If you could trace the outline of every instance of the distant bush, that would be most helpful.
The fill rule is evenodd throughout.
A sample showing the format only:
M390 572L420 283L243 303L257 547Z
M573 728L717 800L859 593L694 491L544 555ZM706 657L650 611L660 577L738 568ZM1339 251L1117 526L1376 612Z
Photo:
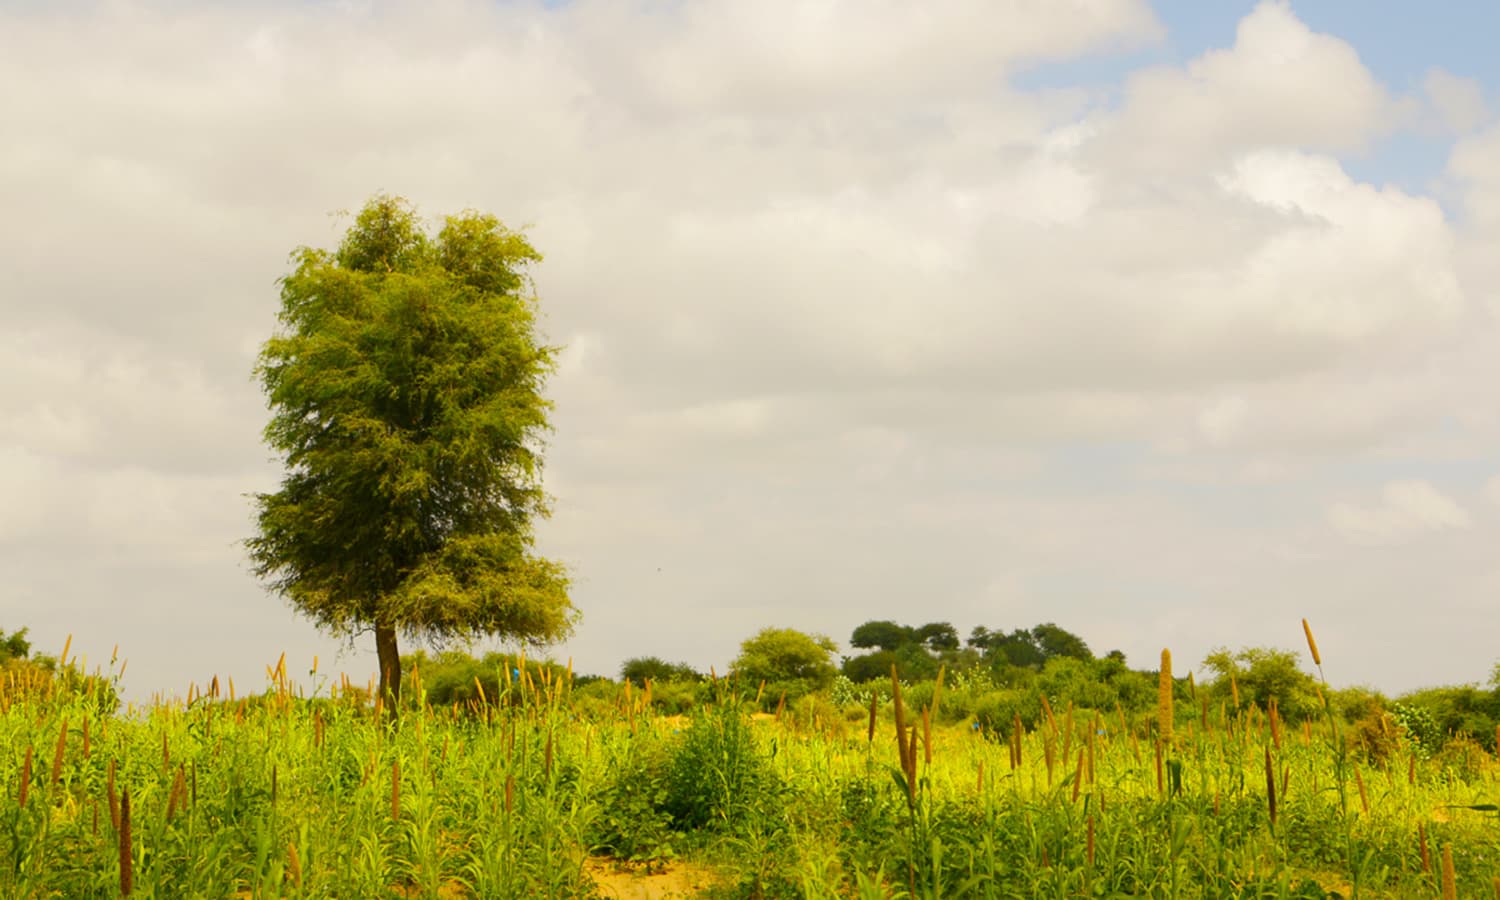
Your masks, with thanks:
M668 680L659 682L653 681L651 687L651 698L653 708L666 715L675 715L689 713L708 700L708 687L701 682Z
M460 651L448 651L431 658L423 650L402 657L403 672L418 672L429 705L442 706L481 702L480 685L483 689L483 702L516 704L542 690L546 683L565 684L569 681L566 667L548 660L524 659L518 654L492 652L478 659ZM523 670L526 682L523 686Z
M647 680L658 683L671 681L696 682L704 680L703 675L684 663L670 663L653 656L626 659L621 668L621 678L632 683L638 687L644 687Z
M980 696L975 704L973 718L987 737L996 738L1012 733L1015 718L1019 715L1022 726L1029 730L1034 729L1042 715L1040 696L1034 692L999 689Z
M1492 753L1495 748L1495 731L1500 719L1500 690L1489 690L1473 685L1463 685L1425 689L1405 694L1400 698L1398 707L1422 711L1432 722L1425 736L1422 744L1430 751L1436 751L1440 742L1459 737L1471 739Z
M47 655L31 655L31 643L27 638L27 629L23 628L8 634L0 628L0 692L8 692L12 699L26 698L58 702L79 702L97 715L108 716L116 712L119 706L118 676L91 675L84 672L73 662L61 666L58 659Z
M1428 711L1420 707L1398 702L1391 708L1391 717L1402 730L1419 755L1424 759L1430 757L1442 744L1442 732L1436 721Z

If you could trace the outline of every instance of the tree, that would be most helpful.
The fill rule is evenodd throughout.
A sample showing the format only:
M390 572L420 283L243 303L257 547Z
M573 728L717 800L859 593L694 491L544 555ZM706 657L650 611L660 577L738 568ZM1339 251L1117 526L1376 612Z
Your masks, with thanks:
M621 665L621 678L643 688L648 680L656 683L677 681L696 682L702 680L702 675L685 663L671 663L654 656L630 658Z
M989 633L985 656L994 663L1026 668L1040 669L1046 661L1047 657L1037 645L1032 631L1024 629L1016 629L1008 634L997 631Z
M1243 702L1264 708L1275 698L1282 718L1296 721L1313 715L1320 705L1317 699L1317 685L1312 676L1298 667L1299 653L1273 648L1245 648L1233 653L1222 647L1211 651L1203 661L1204 667L1215 673L1213 688L1215 696L1221 700L1231 697L1236 686Z
M850 642L852 647L862 649L877 649L887 651L893 651L916 639L912 629L889 620L871 620L857 626L852 633Z
M845 658L841 666L841 673L852 682L859 684L880 680L888 680L893 666L899 667L900 660L896 652L887 650L876 650L872 652Z
M739 656L731 663L731 672L750 684L797 682L801 693L828 687L839 672L829 657L837 648L833 641L824 635L808 634L792 629L766 628L742 643Z
M927 648L934 652L939 652L957 650L961 644L955 627L948 622L939 622L926 624L915 630L914 635L916 639L924 643Z
M4 630L0 628L0 662L4 662L10 659L24 659L29 654L31 645L26 636L28 632L28 628L22 628L7 635Z
M1073 658L1086 661L1095 658L1083 639L1053 623L1045 623L1032 628L1032 634L1036 645L1047 660L1060 657Z
M414 209L401 200L378 195L363 207L335 253L303 247L293 253L294 270L281 280L280 331L263 345L256 371L273 413L264 437L283 457L286 472L276 493L256 495L258 533L246 543L256 574L320 626L344 637L374 631L381 689L393 712L401 689L397 632L441 643L492 633L540 645L569 634L576 615L567 596L568 581L562 565L533 554L532 525L549 511L540 481L542 441L550 408L541 391L556 350L539 342L526 268L541 257L520 234L505 229L495 217L472 212L447 217L434 239L423 232Z

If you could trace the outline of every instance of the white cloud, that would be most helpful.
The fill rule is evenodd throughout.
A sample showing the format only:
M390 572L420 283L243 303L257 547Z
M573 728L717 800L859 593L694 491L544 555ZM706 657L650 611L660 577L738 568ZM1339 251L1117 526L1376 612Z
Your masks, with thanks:
M1394 126L1394 102L1361 62L1355 49L1337 37L1313 32L1294 15L1287 3L1265 0L1238 24L1234 47L1206 52L1183 69L1165 66L1134 73L1126 82L1126 100L1112 134L1094 155L1099 165L1124 168L1142 178L1146 172L1164 176L1185 166L1211 166L1252 147L1294 147L1333 152L1357 151Z
M1465 207L1475 226L1492 231L1500 227L1500 125L1460 141L1455 145L1449 160L1448 173L1460 186Z
M1462 135L1475 131L1489 119L1490 114L1485 100L1483 86L1477 79L1457 76L1442 69L1435 68L1429 71L1423 82L1423 88L1426 98L1442 127L1450 133Z
M1334 530L1349 540L1361 543L1393 543L1408 540L1427 533L1469 528L1472 519L1466 510L1426 481L1409 480L1389 483L1382 489L1379 501L1372 505L1337 503L1329 507L1326 517Z

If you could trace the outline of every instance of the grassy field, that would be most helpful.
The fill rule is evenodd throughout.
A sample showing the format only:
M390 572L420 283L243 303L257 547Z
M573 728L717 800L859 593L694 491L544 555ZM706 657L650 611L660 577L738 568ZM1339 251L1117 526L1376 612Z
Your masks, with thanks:
M500 696L442 709L423 704L420 671L406 684L408 702L394 725L353 691L295 688L278 665L267 690L247 698L213 686L179 701L105 715L94 683L79 679L0 684L0 897L554 897L631 896L628 872L678 872L677 889L722 897L1500 897L1500 765L1478 748L1423 759L1394 731L1355 753L1348 726L1333 719L1291 725L1267 711L1176 701L1151 716L1051 707L1035 729L982 729L973 722L935 726L941 689L917 706L895 696L838 708L820 696L766 715L721 680L714 701L684 717L655 714L648 693L623 689L609 702L580 703L556 669L522 667Z

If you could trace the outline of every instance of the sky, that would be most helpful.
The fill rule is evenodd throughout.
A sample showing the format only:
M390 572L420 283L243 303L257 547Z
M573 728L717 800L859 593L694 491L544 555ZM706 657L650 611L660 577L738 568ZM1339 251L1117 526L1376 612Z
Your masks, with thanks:
M178 693L217 674L253 688L283 651L290 670L374 674L373 639L325 636L254 579L241 542L253 532L252 493L275 489L282 469L259 435L269 415L251 370L275 319L292 249L337 245L348 216L378 191L407 197L430 220L472 207L524 228L546 259L534 272L547 338L565 348L547 390L556 406L545 474L556 512L538 531L538 550L570 567L579 626L551 655L602 675L643 654L724 672L743 640L767 625L823 633L842 643L870 618L1010 630L1052 621L1146 669L1166 646L1185 670L1217 647L1303 648L1300 619L1312 622L1329 682L1399 691L1489 679L1500 576L1500 63L1485 43L1500 23L1493 6L1342 2L1075 0L567 2L0 2L0 628L28 627L38 651L128 660L126 696Z

